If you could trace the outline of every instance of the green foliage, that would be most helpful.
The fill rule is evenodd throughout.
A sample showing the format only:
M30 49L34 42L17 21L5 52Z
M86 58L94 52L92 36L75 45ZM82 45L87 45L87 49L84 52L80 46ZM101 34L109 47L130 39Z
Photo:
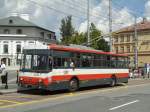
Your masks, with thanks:
M67 44L69 43L70 37L72 37L75 31L73 26L72 23L72 16L67 16L67 17L61 20L61 25L60 30L62 38L61 42L62 40L62 43Z
M90 39L91 41L90 46L98 50L109 51L109 46L107 41L103 38L101 34L102 32L96 28L97 27L93 24L95 23L91 23L90 30Z
M96 49L101 50L108 52L109 50L110 52L110 48L107 41L106 40L102 38L102 40L101 38L98 42L97 40L97 46L98 48Z
M62 42L60 43L65 44L73 44L82 45L86 43L87 41L87 32L85 33L81 33L75 32L75 31L72 25L72 17L70 16L68 16L64 19L62 19L61 24L60 33L61 31L62 40L61 40ZM90 47L92 47L98 50L109 51L109 46L107 41L105 41L105 40L101 35L102 32L96 28L97 27L93 24L95 23L91 23L90 30Z
M77 31L70 39L69 43L71 44L75 44L80 45L86 42L86 38L85 34L81 33L79 34Z
M93 24L95 23L91 23L90 30L90 35L91 45L90 43L91 47L92 47L96 49L98 49L99 45L98 47L98 41L96 41L102 38L101 35L101 31L97 29L95 25ZM99 38L98 39L98 37L99 37Z

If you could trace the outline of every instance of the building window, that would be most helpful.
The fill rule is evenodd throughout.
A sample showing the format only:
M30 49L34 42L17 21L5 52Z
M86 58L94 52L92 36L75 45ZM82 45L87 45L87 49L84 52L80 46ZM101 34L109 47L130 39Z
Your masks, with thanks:
M4 34L10 34L10 30L8 29L4 29Z
M53 39L56 40L56 36L54 36Z
M124 42L124 36L123 35L119 38L121 38L120 42Z
M51 39L54 40L56 40L56 38L55 34L52 33L51 35Z
M17 45L16 47L16 51L17 53L21 53L21 45Z
M129 54L130 50L130 46L127 46L127 51Z
M121 46L121 53L124 53L124 46Z
M22 34L22 29L17 29L16 34Z
M118 43L118 37L115 37L115 43Z
M6 54L8 54L8 44L4 44L3 48L3 52Z
M8 41L3 41L3 43L8 43Z
M51 34L47 34L48 39L53 39L51 37L53 36Z
M21 41L16 41L16 43L21 43Z
M127 42L130 42L130 35L127 35Z
M9 24L12 24L13 22L13 20L9 20Z
M34 44L34 41L29 41L29 44Z
M44 32L41 32L40 34L43 39L44 37Z

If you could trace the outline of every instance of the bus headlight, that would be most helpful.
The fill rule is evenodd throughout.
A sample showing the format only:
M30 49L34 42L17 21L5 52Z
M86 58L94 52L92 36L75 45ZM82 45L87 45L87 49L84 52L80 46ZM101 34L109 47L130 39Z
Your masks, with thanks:
M24 78L20 78L20 81L24 80L22 79Z

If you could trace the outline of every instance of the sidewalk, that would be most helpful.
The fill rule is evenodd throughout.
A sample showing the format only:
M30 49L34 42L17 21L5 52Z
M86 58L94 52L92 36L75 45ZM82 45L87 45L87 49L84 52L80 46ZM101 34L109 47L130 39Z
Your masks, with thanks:
M17 84L8 84L8 89L5 89L5 85L0 84L0 94L2 95L3 94L16 93L17 91Z
M5 89L5 85L0 84L0 95L13 93L17 93L18 91L18 85L16 84L8 84L8 89ZM27 88L25 89L19 89L19 91L24 91L31 90Z
M18 66L8 66L7 65L6 70L19 70L21 68Z

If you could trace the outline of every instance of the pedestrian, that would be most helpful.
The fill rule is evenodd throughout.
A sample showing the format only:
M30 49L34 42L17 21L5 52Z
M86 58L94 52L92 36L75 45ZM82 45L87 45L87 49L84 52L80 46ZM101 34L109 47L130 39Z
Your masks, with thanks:
M129 69L129 77L132 78L133 78L133 70L131 69Z
M144 69L145 68L141 69L141 74L144 79L145 77Z
M0 67L2 71L6 68L6 66L4 62L2 60L1 65Z
M0 73L3 74L4 74L4 70L6 69L6 66L4 62L2 60L0 67Z
M148 74L148 79L150 75L150 70L149 69L147 76Z
M2 73L1 64L0 66L0 73Z

